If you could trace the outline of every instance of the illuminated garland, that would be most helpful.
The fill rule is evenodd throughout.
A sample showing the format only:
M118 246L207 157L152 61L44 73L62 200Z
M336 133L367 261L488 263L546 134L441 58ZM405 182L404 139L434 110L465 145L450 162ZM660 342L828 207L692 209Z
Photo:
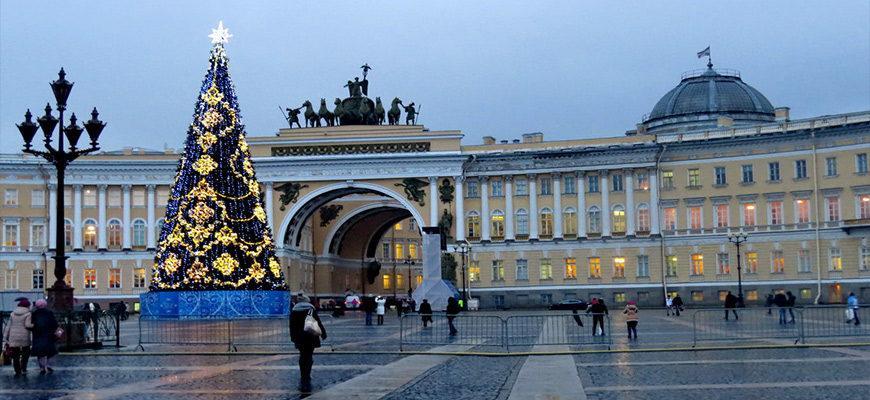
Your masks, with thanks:
M255 175L249 147L245 139L244 127L240 122L238 104L228 69L228 61L222 42L213 46L210 56L210 67L204 79L196 103L193 121L188 130L184 156L179 163L158 244L150 290L285 290L281 267L274 253L274 246L265 211L259 196L260 186Z

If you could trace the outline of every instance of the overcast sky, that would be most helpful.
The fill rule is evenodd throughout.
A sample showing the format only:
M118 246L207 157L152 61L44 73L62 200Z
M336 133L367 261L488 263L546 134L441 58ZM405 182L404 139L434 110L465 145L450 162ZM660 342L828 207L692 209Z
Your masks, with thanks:
M695 54L710 44L715 66L739 69L745 81L764 93L775 106L791 106L792 119L870 109L870 1L813 2L776 1L596 2L512 1L305 1L87 1L0 1L0 153L19 150L22 142L14 124L22 120L25 109L40 110L52 96L48 85L62 65L76 84L69 102L72 111L85 114L96 105L108 123L102 141L104 150L136 145L157 149L182 146L208 60L210 31L221 19L234 36L227 47L244 123L250 136L272 135L286 123L276 107L347 96L342 84L360 73L359 66L366 62L375 67L369 74L371 96L381 96L386 103L395 96L422 106L419 122L433 130L462 129L467 144L479 143L486 134L504 140L540 130L548 140L622 135L649 112L658 99L678 83L682 71L705 67Z

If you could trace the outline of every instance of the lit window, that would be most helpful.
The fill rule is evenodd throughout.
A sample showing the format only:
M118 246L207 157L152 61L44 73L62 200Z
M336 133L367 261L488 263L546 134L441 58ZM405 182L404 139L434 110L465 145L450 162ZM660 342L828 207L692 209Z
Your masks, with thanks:
M827 215L828 221L840 221L840 212L839 197L826 197L827 211Z
M553 215L552 211L548 208L543 208L540 215L541 219L540 223L541 227L541 234L545 236L549 236L553 234Z
M688 186L691 188L695 188L700 187L701 183L700 182L700 170L696 168L693 168L688 170Z
M113 289L121 288L121 270L118 268L110 268L109 271L109 288L115 288Z
M677 229L676 228L677 223L676 218L676 207L667 207L663 209L664 225L664 229L672 231Z
M666 276L673 277L677 276L678 266L678 259L676 255L670 255L666 257Z
M785 261L783 253L781 250L774 250L771 253L772 262L771 260L771 273L784 273L785 265Z
M746 298L746 300L751 301L757 301L758 299L758 291L754 289L750 289L752 290L748 290L745 292Z
M623 292L615 292L614 295L614 302L617 303L625 303L626 301L626 294Z
M637 230L641 232L650 232L650 213L649 208L646 204L641 204L637 210Z
M769 213L769 225L779 225L783 223L783 205L782 201L772 201L768 203Z
M401 222L394 224L393 230L397 231L401 231L403 229L402 226Z
M504 221L505 217L504 213L500 210L494 210L491 214L491 236L496 237L503 237L505 228Z
M3 245L13 247L18 246L19 226L17 223L6 223L4 227Z
M691 255L691 259L692 275L703 275L704 271L703 254L697 253Z
M730 258L728 253L718 253L717 256L717 270L718 274L730 274L731 271L730 266Z
M862 195L859 199L859 219L870 219L870 195Z
M842 271L842 257L840 249L835 247L829 248L829 261L830 259L829 266L830 270L835 271Z
M613 273L614 278L625 278L625 258L620 256L621 257L613 257Z
M492 275L494 281L504 281L504 272L505 274L503 262L502 260L492 260Z
M545 280L552 279L552 267L550 259L540 259L540 279Z
M752 226L756 225L756 215L755 213L756 207L754 203L748 203L743 205L743 226Z
M409 243L408 246L408 254L409 258L413 259L417 259L418 257L417 251L417 247L416 243Z
M4 197L4 205L9 207L13 207L18 206L18 189L6 189Z
M471 260L468 270L469 276L469 281L472 282L479 282L480 280L480 269L478 261Z
M146 274L145 268L135 268L133 271L133 288L145 288Z
M107 244L109 248L120 248L122 244L122 232L121 221L112 219L114 220L110 220L107 226L107 234L108 244Z
M758 263L758 257L757 252L746 252L746 268L748 273L757 273Z
M637 189L640 190L645 190L643 191L649 190L649 176L645 173L640 173L638 174L637 175Z
M716 226L720 228L727 227L729 226L729 206L726 204L721 204L716 206Z
M620 233L626 232L626 222L625 209L622 205L617 205L613 207L612 212L613 232Z
M415 288L418 287L419 287L422 285L423 277L422 275L417 275L415 281L416 281Z
M404 279L402 274L396 274L396 287L399 288L404 287L404 283L403 279Z
M691 300L694 302L703 302L704 300L704 295L703 291L692 291L691 294Z
M95 248L97 244L97 232L96 221L89 219L84 222L83 232L84 246L86 248Z
M800 296L800 298L805 300L814 298L813 297L812 292L812 290L808 288L803 288L799 290Z
M84 287L88 289L93 289L97 288L96 273L96 269L89 268L84 270Z
M600 257L591 257L588 259L589 267L589 278L601 278L601 272Z
M382 279L383 289L391 289L392 281L391 276L388 274L383 274Z
M809 200L805 199L796 200L796 223L809 223L810 219L810 207Z
M689 210L690 225L690 229L698 230L703 228L702 223L702 207L690 207Z
M399 243L394 243L395 254L394 258L400 260L404 258L404 248L403 244Z

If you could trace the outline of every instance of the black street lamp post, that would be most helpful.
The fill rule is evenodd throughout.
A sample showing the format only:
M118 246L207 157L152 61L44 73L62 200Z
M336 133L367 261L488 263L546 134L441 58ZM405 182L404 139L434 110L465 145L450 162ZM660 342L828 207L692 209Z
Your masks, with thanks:
M24 152L42 157L55 166L57 170L56 183L57 190L62 192L57 197L55 227L56 236L54 260L54 275L57 281L47 290L49 306L56 311L70 311L73 306L73 288L65 283L66 267L64 224L64 180L65 168L74 160L83 155L99 150L98 139L106 124L99 120L96 108L91 113L92 118L84 123L84 129L77 124L77 119L74 112L69 119L69 125L63 127L64 113L73 84L65 79L66 72L62 69L58 73L59 79L50 83L56 102L59 118L53 117L50 103L45 106L45 114L37 119L37 123L32 122L32 115L29 108L25 114L25 121L17 126L24 141ZM32 141L40 127L44 136L44 147L48 151L32 150ZM80 149L76 147L80 137L85 129L90 139L90 148ZM59 122L57 148L52 145L52 136ZM69 149L65 151L64 136L69 142Z
M415 264L415 260L411 260L410 256L407 256L403 263L407 266L408 270L408 293L409 297L411 296L413 291L412 288L412 266L416 265Z
M467 307L467 303L468 301L467 297L466 274L466 258L467 254L471 251L471 246L467 240L463 240L455 245L454 246L455 251L459 252L461 255L462 289L462 293L461 295L463 303L463 307Z
M741 275L742 267L741 258L740 245L748 240L748 234L742 228L736 233L729 232L727 236L730 243L735 244L737 251L737 263L738 285L738 306L741 307L745 306L742 288L742 273Z

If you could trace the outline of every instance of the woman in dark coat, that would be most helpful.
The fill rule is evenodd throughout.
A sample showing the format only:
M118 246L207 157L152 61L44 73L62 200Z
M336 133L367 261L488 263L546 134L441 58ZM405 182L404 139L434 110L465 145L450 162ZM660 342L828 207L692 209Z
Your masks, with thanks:
M54 313L46 308L47 304L45 300L41 299L35 302L36 310L31 313L32 327L32 342L31 355L37 357L38 362L41 370L40 374L52 373L53 369L50 366L51 358L55 356L58 352L56 346L56 333L58 326Z
M307 393L311 391L311 370L313 366L313 354L316 348L321 347L321 339L326 339L327 335L326 331L314 307L307 296L302 295L298 297L298 301L293 307L290 318L290 332L292 341L299 352L300 381L299 388L300 392ZM317 336L309 333L304 330L306 317L310 315L315 319L321 331L321 335Z

